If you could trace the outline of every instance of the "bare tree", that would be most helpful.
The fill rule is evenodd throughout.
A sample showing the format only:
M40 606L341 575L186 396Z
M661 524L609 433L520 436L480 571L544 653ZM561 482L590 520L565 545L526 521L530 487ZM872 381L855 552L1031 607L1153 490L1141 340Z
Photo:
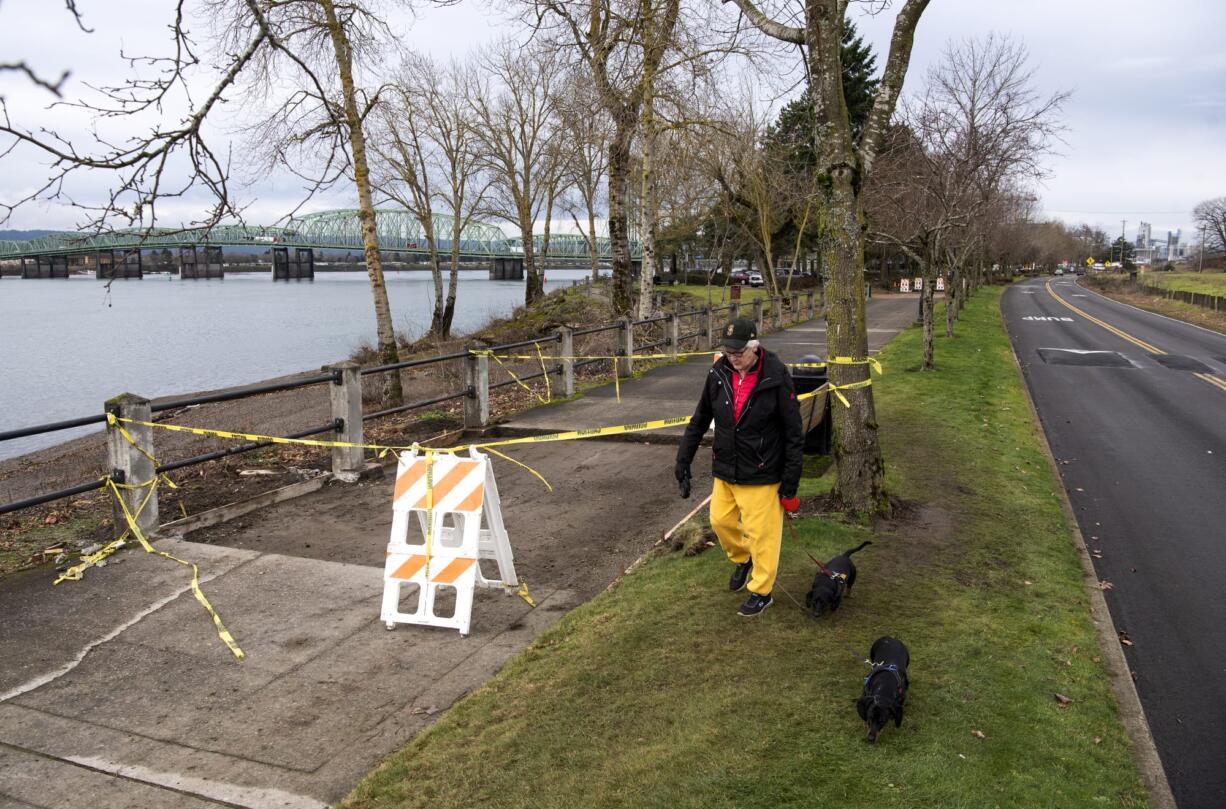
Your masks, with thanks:
M990 36L947 46L943 60L930 69L924 91L903 106L900 123L894 127L867 196L887 198L893 213L869 218L882 219L893 226L874 230L874 234L902 249L920 265L924 279L924 369L933 369L933 293L938 273L946 278L946 336L952 336L964 263L977 248L984 233L980 214L998 197L1045 176L1041 161L1061 133L1057 115L1068 94L1058 93L1042 98L1034 89L1025 48L1007 37Z
M556 43L570 45L591 73L602 106L610 118L613 129L609 144L608 163L609 212L608 224L613 260L613 301L616 311L628 314L633 303L627 200L631 166L631 148L640 120L641 109L652 79L661 72L680 11L680 0L590 0L582 3L557 0L532 0L537 30L548 33Z
M558 63L554 53L542 47L531 45L523 47L506 38L489 50L483 60L484 80L469 96L470 109L479 127L478 134L484 166L492 175L489 200L492 213L514 224L520 232L526 274L525 303L531 304L543 296L543 273L536 253L534 230L537 217L550 215L564 161L558 146L557 117Z
M379 154L391 173L377 184L381 192L414 213L424 228L434 288L434 302L430 331L437 339L449 339L454 316L463 235L483 201L487 186L485 173L478 170L474 148L476 135L466 100L477 79L470 65L453 62L443 67L427 57L416 56L408 58L382 112L383 126ZM450 212L448 234L450 269L448 280L444 285L438 237L440 222L433 211L436 203Z
M1194 220L1202 231L1203 235L1201 242L1202 253L1213 253L1226 256L1226 196L1203 201L1196 205L1192 212Z
M218 28L213 49L221 64L209 65L187 28L187 0L175 4L169 56L130 58L132 66L149 70L153 79L137 74L120 85L98 88L96 96L72 104L104 122L139 121L181 103L189 109L179 121L168 126L161 121L116 143L95 132L93 143L75 143L64 136L17 124L0 101L0 133L13 139L0 156L12 155L16 146L30 147L51 159L48 182L26 197L4 204L5 216L17 205L38 198L66 201L82 209L87 217L84 228L102 232L117 226L147 228L158 226L158 204L203 188L212 201L200 224L213 225L228 217L241 220L242 209L231 190L229 155L218 153L205 139L204 124L217 110L244 90L251 108L273 109L253 128L261 157L289 168L306 182L306 197L347 178L354 182L368 276L374 304L379 356L385 364L397 361L398 355L379 253L363 126L379 95L361 90L356 72L395 45L387 25L372 9L379 0L338 3L334 0L199 0L199 12ZM74 174L98 171L109 172L115 180L104 202L87 204L74 201L65 185ZM399 373L384 374L384 402L395 404L402 399ZM192 91L195 76L215 70L219 76L202 98ZM309 154L311 171L296 158ZM407 5L409 0L385 0L386 4Z
M611 128L608 116L600 106L594 86L576 69L569 74L560 94L559 113L563 130L573 143L564 171L564 185L570 193L564 195L563 205L571 215L577 229L587 244L593 283L599 280L599 255L596 220L598 211L603 211L601 190L607 173L607 155ZM579 220L579 213L585 214L586 228Z
M835 455L838 470L835 493L849 510L874 511L888 508L884 490L884 471L877 434L878 428L867 362L868 346L865 318L862 212L859 193L868 179L906 76L917 25L929 0L905 0L895 20L889 54L881 80L875 91L872 108L858 143L854 138L844 95L841 45L848 0L810 0L804 5L802 26L791 26L771 18L751 0L724 0L733 2L752 23L769 37L804 47L815 118L814 138L818 159L818 192L825 214L824 238L821 250L824 270L830 276L826 286L826 316L829 354L853 360L850 364L837 363L830 368L831 383L844 387L850 407L834 409Z

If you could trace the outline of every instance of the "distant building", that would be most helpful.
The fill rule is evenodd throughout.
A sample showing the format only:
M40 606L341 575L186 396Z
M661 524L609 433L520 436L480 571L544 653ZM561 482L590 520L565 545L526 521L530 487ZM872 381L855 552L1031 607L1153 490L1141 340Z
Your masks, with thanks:
M1185 257L1187 245L1181 241L1181 229L1176 230L1167 232L1167 238L1165 256L1166 260L1172 261Z
M1136 241L1136 246L1139 250L1143 250L1152 247L1152 227L1150 223L1141 221L1138 228L1138 233Z

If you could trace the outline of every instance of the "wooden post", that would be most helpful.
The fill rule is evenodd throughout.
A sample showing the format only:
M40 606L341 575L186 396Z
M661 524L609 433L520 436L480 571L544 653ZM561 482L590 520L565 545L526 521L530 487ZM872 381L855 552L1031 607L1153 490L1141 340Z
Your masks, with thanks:
M128 485L141 484L138 488L120 488L120 496L140 531L148 538L156 531L160 523L156 484L152 427L128 423L117 425L107 425L108 467L115 482ZM148 422L153 421L149 399L125 393L105 402L105 411L119 418ZM121 533L129 528L124 511L119 502L112 502L112 510L115 528ZM132 439L135 445L124 436L121 427Z
M799 303L799 293L791 293L790 301L792 317L795 324L801 322Z
M616 374L620 377L627 377L633 375L633 355L634 351L633 328L631 319L627 317L618 319L619 327L619 357L616 364Z
M333 419L342 422L336 433L336 441L361 445L364 441L360 368L356 362L348 361L326 367L337 375L330 388L330 400ZM332 447L332 472L335 479L348 483L358 482L364 463L364 450L360 447Z
M809 319L814 319L816 316L816 294L814 290L810 290L808 293L808 303Z
M764 320L764 306L762 298L757 298L752 302L753 312L753 319L758 333L761 334L763 330Z
M673 361L677 361L680 348L680 318L678 314L674 313L670 313L668 317L670 356Z
M716 329L714 319L713 307L708 305L705 309L705 316L707 344L709 349L714 349L715 345L715 335Z
M772 321L776 329L782 329L784 325L783 300L783 296L776 296L771 298L772 312Z
M563 395L567 397L574 395L575 381L574 371L575 367L574 354L574 328L563 326L558 328L556 332L560 335L559 352L562 371Z
M464 423L465 428L476 429L487 427L490 419L489 398L489 355L470 353L466 360L466 378L468 389L465 402Z

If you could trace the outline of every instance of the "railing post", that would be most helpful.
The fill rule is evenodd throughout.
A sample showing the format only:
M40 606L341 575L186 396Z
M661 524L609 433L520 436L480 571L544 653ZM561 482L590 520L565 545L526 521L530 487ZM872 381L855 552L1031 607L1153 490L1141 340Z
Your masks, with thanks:
M619 357L616 364L616 374L620 377L630 377L633 373L633 364L634 344L632 320L628 317L618 318L619 330Z
M464 428L474 429L487 427L490 419L489 398L489 355L470 353L466 360L466 382L468 388L464 411Z
M816 316L816 291L811 289L808 293L808 303L809 319L814 319Z
M677 313L669 313L668 318L670 356L673 361L677 361L680 348L680 318Z
M362 395L360 367L356 362L348 361L326 367L336 375L330 387L331 414L340 425L336 432L336 441L359 445L364 444L364 435L362 415ZM352 447L332 447L332 472L335 479L348 483L358 482L364 463L364 451L360 446Z
M157 491L156 487L152 427L127 423L107 426L107 443L108 467L115 482L128 485L141 484L138 488L119 488L119 495L141 531L147 538L156 531L160 523ZM126 392L106 402L104 410L118 418L152 422L150 400ZM128 529L124 509L118 501L112 504L114 526L121 532ZM135 444L128 442L120 428L131 437Z
M772 320L775 328L780 330L784 327L783 296L775 296L771 298L772 312Z
M762 334L764 323L764 303L762 298L758 298L752 302L753 314L753 319L758 333Z
M705 309L705 317L707 344L709 349L715 348L715 331L716 331L714 310L709 304Z
M736 319L740 317L740 301L734 301L730 303L729 316L730 320Z
M794 323L799 323L801 319L799 305L799 293L793 292L790 297L791 312Z
M575 367L574 354L574 329L566 326L556 328L559 335L559 352L561 359L563 391L563 395L567 397L573 396L575 391L575 380L574 371Z

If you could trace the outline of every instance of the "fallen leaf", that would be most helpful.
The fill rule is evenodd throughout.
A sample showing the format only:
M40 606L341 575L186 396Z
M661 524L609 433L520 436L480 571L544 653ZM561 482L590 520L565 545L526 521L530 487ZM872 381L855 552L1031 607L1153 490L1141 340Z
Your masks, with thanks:
M1097 744L1101 744L1102 740L1101 737L1094 737L1094 742L1097 746Z
M1119 635L1119 639L1121 643L1127 646L1133 646L1134 644L1126 632L1120 630Z
M1098 582L1098 586L1100 590L1108 590L1113 589L1113 584L1108 580L1103 580Z
M1025 586L1032 586L1032 582L1028 580L1024 580L1024 582L1023 582Z
M1096 559L1103 559L1103 554L1099 551L1096 550L1091 552L1092 557Z
M984 739L986 738L985 734L981 731L977 729L973 729L970 734L977 738Z
M966 756L963 754L959 753L958 756L962 759L966 759Z
M1067 707L1072 701L1072 699L1059 693L1054 693L1053 695L1056 700L1061 708Z

